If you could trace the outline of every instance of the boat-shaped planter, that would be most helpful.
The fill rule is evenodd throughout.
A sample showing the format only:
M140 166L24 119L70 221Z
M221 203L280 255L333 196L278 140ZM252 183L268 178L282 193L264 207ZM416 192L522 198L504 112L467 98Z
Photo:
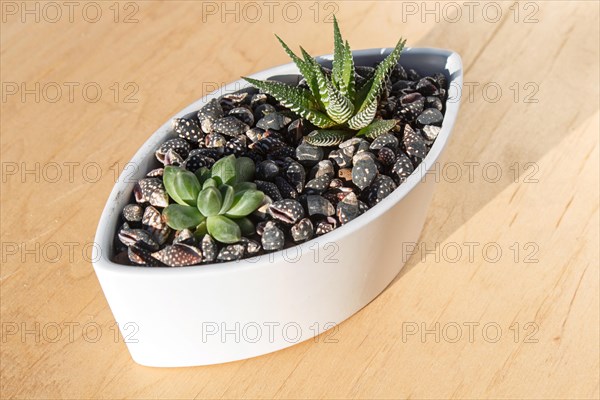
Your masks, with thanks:
M134 362L147 366L166 367L195 366L228 362L258 356L288 347L311 338L340 323L368 304L386 288L403 267L406 257L404 250L417 241L421 233L435 184L435 179L423 179L442 157L457 117L463 74L460 56L452 51L424 48L410 48L402 52L399 64L425 75L441 72L447 77L450 89L441 131L427 156L408 179L380 203L348 224L307 242L277 252L233 262L177 268L158 268L121 265L111 261L114 251L114 234L118 224L120 212L129 201L134 184L155 164L154 150L168 138L174 136L170 119L151 136L130 161L136 168L124 171L112 191L100 219L95 239L93 266ZM200 108L214 97L246 87L248 83L238 80L191 104L175 116L180 117ZM384 59L392 49L378 48L352 52L356 65L372 65ZM286 64L251 75L259 79L299 73L294 64ZM331 55L318 58L324 65L331 64Z

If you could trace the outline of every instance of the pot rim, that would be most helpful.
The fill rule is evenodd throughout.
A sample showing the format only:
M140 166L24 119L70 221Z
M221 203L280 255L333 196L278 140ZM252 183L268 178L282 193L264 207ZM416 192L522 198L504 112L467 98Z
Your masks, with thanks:
M125 192L130 182L127 182L126 169L122 171L107 200L99 221L92 249L92 261L94 269L113 274L155 274L159 276L189 276L199 274L221 274L243 269L261 268L264 264L276 263L286 259L284 253L292 249L299 249L300 254L311 253L310 248L316 244L335 243L347 236L358 232L364 226L380 217L411 192L434 166L448 142L458 114L463 80L462 60L458 54L450 50L431 48L405 48L401 53L425 56L442 56L447 58L445 70L449 75L448 84L458 86L459 94L457 101L450 102L450 97L446 101L446 110L439 134L426 157L403 183L377 205L347 224L343 225L324 235L285 249L235 261L183 267L150 267L126 265L113 262L110 258L113 248L114 233L110 228L112 219L117 217L121 210L115 209L121 195L131 195ZM171 130L172 117L152 134L137 151L129 163L137 166L142 165L149 152L153 153L157 145L163 142L165 134ZM251 86L241 79L223 86L188 105L173 117L180 116L196 110L213 98L229 92ZM250 75L262 79L282 73L289 74L294 72L299 73L294 63L288 63L257 72ZM352 51L354 57L378 55L382 57L390 53L393 48L372 48ZM331 61L333 56L329 54L316 57L321 61Z

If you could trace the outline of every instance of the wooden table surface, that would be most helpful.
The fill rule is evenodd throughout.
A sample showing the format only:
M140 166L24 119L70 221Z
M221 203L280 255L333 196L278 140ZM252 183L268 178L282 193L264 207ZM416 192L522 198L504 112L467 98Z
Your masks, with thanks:
M3 1L1 28L1 236L1 397L26 399L161 398L599 398L599 3L594 1L458 3L349 1L273 3L158 1L52 3ZM450 48L462 54L466 82L460 114L445 161L431 178L439 180L420 243L398 278L377 299L330 333L273 354L228 364L193 368L161 369L138 366L131 360L91 266L90 257L97 221L117 175L148 136L178 110L221 84L288 60L271 33L277 32L292 46L302 45L315 55L332 51L330 13L337 13L343 32L354 49L393 45L402 34L411 46Z

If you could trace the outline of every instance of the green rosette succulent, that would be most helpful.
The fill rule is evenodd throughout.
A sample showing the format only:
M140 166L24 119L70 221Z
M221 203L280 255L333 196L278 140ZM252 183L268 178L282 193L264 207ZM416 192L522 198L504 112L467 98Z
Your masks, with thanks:
M378 97L388 75L397 64L406 40L400 39L393 50L378 66L370 79L358 86L355 77L355 68L351 50L348 42L343 40L337 21L334 16L334 52L331 76L326 74L316 60L301 47L302 57L298 56L276 35L283 48L296 65L306 81L308 89L274 81L264 81L246 77L241 77L249 83L274 97L285 106L320 129L311 132L306 138L307 143L319 146L336 146L353 135L374 138L392 129L399 122L393 119L389 120L375 119L378 106Z
M176 166L168 166L164 168L163 181L166 191L175 203L167 206L162 212L168 226L176 230L189 229L195 230L196 235L200 236L208 233L217 241L228 244L238 242L244 233L250 233L254 231L254 225L247 216L253 212L263 203L264 193L256 189L256 185L250 181L253 177L255 169L254 162L249 158L230 155L217 161L210 170L206 168L201 168L194 173Z

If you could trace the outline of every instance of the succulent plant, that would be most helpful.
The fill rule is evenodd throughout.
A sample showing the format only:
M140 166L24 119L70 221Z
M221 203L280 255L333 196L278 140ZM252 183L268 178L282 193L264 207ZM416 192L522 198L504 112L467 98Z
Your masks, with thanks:
M349 44L342 38L337 21L334 16L334 49L333 66L330 77L323 70L316 60L301 47L302 59L298 56L277 36L283 48L296 65L306 81L308 89L274 81L264 81L243 77L249 83L274 97L284 105L320 129L312 132L305 138L309 144L320 146L330 146L337 145L354 135L374 138L392 129L397 124L396 120L375 120L379 95L388 75L398 62L405 40L400 39L393 50L377 67L372 77L359 86L355 80L355 67Z
M255 169L254 163L250 158L231 155L218 160L210 170L205 167L198 169L195 173L176 166L166 166L164 170L163 183L168 194L175 203L167 206L162 212L168 226L176 230L189 229L195 230L195 235L200 238L207 233L220 242L228 244L238 242L244 233L254 232L254 224L246 217L260 206L264 198L264 193L256 189L256 185L250 181L253 177Z

